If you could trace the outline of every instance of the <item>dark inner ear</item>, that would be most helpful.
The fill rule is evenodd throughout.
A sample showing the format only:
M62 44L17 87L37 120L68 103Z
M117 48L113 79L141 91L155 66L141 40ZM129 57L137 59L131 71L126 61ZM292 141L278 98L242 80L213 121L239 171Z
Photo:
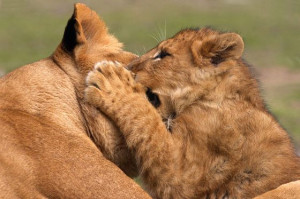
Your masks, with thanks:
M70 53L72 53L74 49L77 44L76 31L75 27L76 25L76 20L73 13L73 15L69 20L65 29L64 35L62 41L62 45L65 50Z
M233 45L229 46L225 49L218 53L214 56L211 58L211 62L212 64L217 65L226 60L227 57L231 57L228 54L229 51L230 53L233 49L234 51L235 45L234 43Z
M225 59L222 57L218 55L216 56L215 56L211 58L211 62L213 65L217 65L224 61Z
M244 47L244 44L242 39L241 36L235 33L224 33L222 34L205 39L207 40L202 41L202 45L200 47L200 51L201 55L207 58L209 58L212 64L217 65L226 60L229 58L235 59L239 59L242 55Z

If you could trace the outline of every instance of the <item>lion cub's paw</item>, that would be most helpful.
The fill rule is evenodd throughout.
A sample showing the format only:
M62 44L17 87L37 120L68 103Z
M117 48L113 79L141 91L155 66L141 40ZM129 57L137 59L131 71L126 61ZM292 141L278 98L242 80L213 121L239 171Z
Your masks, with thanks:
M104 106L108 106L112 105L111 103L124 98L132 93L146 92L145 90L141 85L136 83L133 78L131 72L122 67L120 63L116 62L108 61L102 61L95 64L94 70L90 72L87 76L86 81L87 87L85 91L85 97L88 102L98 107Z

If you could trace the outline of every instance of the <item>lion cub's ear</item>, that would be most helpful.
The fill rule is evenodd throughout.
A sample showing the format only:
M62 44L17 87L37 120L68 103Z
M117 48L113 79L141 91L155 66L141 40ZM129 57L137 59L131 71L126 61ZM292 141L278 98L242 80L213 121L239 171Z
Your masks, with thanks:
M202 41L195 41L192 47L193 51L197 51L198 57L195 57L196 59L209 58L213 64L218 64L224 61L229 58L238 59L241 57L244 49L244 43L240 35L239 35L235 33L225 33L220 35L212 36L207 38Z
M99 40L104 37L107 33L107 28L104 22L100 19L96 13L85 5L77 2L74 6L74 11L72 17L70 18L66 27L62 41L62 47L68 52L73 52L74 48L78 45L80 45L90 41L94 42Z

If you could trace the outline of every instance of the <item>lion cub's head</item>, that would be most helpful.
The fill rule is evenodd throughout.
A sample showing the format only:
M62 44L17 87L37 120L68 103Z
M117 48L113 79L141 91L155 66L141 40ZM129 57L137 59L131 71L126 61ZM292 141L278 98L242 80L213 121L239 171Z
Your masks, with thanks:
M191 103L200 98L210 101L220 101L231 96L234 96L241 91L245 81L252 81L248 69L242 61L241 58L244 48L242 37L235 33L221 33L208 28L198 29L190 29L182 30L173 37L167 40L163 41L157 46L142 56L131 63L128 68L136 74L136 80L149 88L148 96L155 106L159 108L161 104L170 104L164 107L164 112L172 112L178 113L179 109ZM154 92L158 97L153 95ZM256 81L251 82L256 84Z

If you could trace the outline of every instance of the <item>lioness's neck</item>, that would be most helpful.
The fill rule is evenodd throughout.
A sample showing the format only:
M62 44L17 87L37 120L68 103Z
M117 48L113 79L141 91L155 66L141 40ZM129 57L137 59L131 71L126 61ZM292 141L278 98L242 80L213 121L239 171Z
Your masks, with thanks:
M93 128L91 124L95 123L93 122L92 122L90 117L89 116L92 112L95 118L95 112L94 107L88 105L84 100L84 93L85 83L86 71L79 70L75 60L73 58L71 54L68 54L59 46L51 57L51 58L54 62L67 76L70 80L74 87L74 92L76 96L75 96L80 109L80 113L83 119L83 122L86 129L86 133L94 140L98 140L93 137L97 137L91 132L90 128L94 129Z
M136 175L136 170L135 165L131 164L133 162L132 157L128 157L127 147L125 143L124 139L119 132L119 130L109 118L108 118L93 106L92 106L84 100L85 79L89 71L86 69L79 69L79 66L77 66L71 55L67 55L61 51L63 49L58 48L51 58L54 59L53 60L60 69L66 73L73 85L75 97L77 101L78 106L80 110L81 123L85 130L85 132L91 139L103 154L106 158L113 162L121 168L127 175L132 176Z

